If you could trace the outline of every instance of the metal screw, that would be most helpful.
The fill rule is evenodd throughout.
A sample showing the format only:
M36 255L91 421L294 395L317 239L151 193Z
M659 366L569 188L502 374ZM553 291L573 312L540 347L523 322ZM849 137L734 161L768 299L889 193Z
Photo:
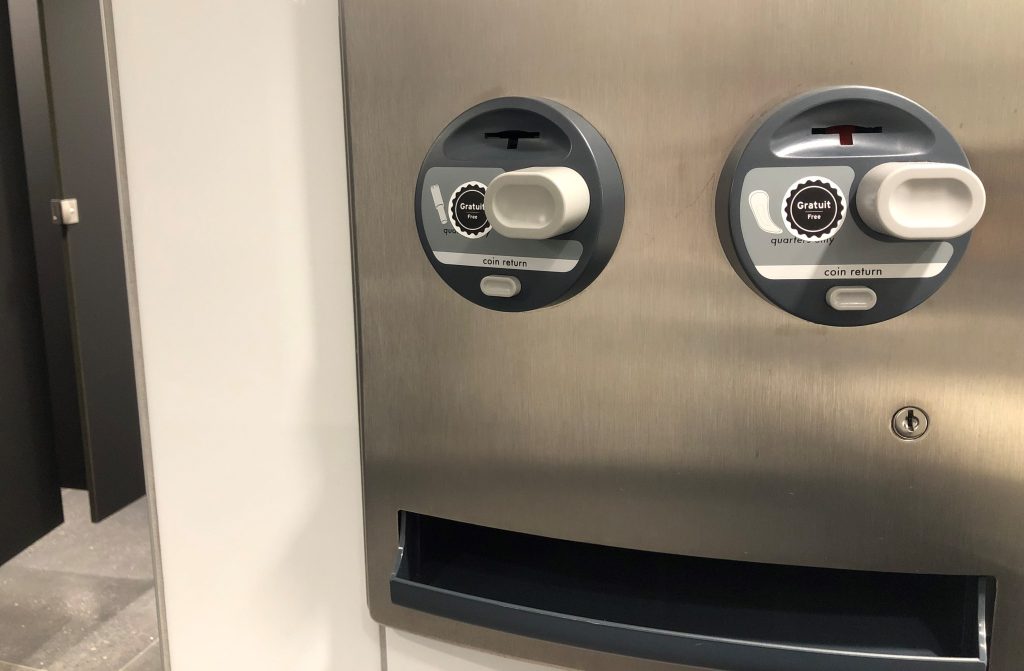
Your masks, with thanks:
M894 414L892 421L892 428L896 435L905 440L913 440L919 438L925 434L929 425L929 420L927 414L921 409L917 407L909 406L901 409Z

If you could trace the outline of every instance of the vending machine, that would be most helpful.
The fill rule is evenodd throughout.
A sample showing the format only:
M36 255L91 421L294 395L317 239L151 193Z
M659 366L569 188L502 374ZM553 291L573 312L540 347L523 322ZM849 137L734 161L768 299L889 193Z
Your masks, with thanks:
M796 0L517 0L508 2L341 0L356 290L368 595L372 616L388 627L557 666L595 671L705 669L740 671L1014 671L1024 666L1024 265L1024 190L1014 181L1024 165L1023 4L924 1L819 3Z

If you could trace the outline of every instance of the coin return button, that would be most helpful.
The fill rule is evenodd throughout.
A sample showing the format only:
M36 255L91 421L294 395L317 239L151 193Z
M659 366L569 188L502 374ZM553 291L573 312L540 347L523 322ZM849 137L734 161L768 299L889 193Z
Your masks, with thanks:
M834 309L840 311L860 311L869 310L874 307L877 301L877 297L874 291L868 287L854 286L844 286L840 287L832 287L826 294L826 302Z
M511 298L519 294L521 290L521 285L519 280L515 276L491 275L483 278L480 283L481 292L486 296L504 298Z

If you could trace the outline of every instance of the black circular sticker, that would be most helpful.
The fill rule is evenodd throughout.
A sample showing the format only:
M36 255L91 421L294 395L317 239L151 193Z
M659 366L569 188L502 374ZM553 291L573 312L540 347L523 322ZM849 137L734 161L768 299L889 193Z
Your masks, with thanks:
M482 237L489 232L491 228L484 209L484 201L486 186L482 183L473 181L463 184L455 190L449 202L449 215L455 229L464 236L472 238Z
M846 208L842 190L836 183L824 177L815 176L803 179L795 183L787 190L783 203L783 218L789 231L798 238L810 241L820 241L829 239L837 233L845 220Z

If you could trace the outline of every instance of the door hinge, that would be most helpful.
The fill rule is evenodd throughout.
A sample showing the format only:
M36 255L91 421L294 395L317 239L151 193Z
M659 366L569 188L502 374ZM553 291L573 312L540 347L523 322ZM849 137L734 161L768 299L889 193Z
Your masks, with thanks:
M64 199L51 199L51 208L52 222L56 224L71 225L79 223L79 212L77 198L66 198Z

